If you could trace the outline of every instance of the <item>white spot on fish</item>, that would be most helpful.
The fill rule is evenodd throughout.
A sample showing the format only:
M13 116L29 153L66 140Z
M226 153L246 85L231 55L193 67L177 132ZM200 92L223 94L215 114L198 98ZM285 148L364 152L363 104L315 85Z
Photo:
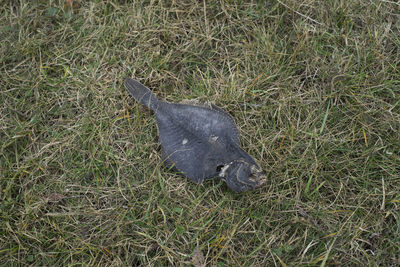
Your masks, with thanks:
M219 177L225 177L227 169L230 167L231 163L229 164L228 164L222 167L222 168L219 174Z
M212 142L216 142L217 141L219 137L217 136L211 135L210 138Z
M188 139L184 138L182 141L182 145L185 145L188 141Z

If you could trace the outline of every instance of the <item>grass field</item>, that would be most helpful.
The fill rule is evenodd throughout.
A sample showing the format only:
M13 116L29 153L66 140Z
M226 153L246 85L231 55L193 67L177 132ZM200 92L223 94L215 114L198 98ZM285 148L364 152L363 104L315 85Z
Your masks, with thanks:
M400 262L400 5L395 1L369 0L175 1L3 1L1 5L0 84L0 266L169 266L359 266L398 266ZM158 143L156 122L153 114L135 102L121 85L125 77L134 77L150 87L160 98L175 102L185 99L211 100L234 116L241 133L243 148L255 158L268 176L267 186L241 194L232 193L222 181L210 180L200 186L163 167Z

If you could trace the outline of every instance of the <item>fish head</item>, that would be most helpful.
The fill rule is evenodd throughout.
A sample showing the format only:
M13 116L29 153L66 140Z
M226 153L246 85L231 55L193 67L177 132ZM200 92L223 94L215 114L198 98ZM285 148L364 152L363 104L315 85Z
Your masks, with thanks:
M219 177L224 180L229 188L236 192L242 192L251 190L259 187L266 183L266 176L259 166L255 164L244 159L239 160L235 160L229 163L224 165L221 169L219 173Z

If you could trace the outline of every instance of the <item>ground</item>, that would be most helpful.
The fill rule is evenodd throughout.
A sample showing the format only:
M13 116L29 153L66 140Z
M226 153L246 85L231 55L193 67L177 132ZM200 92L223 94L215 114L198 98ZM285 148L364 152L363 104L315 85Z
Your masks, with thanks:
M1 6L0 141L0 266L66 266L85 265L108 266L274 266L399 266L400 260L400 6L396 1L363 0L179 1L34 1L3 1ZM241 194L234 193L221 181L213 179L199 186L162 165L154 115L132 99L123 87L124 77L133 77L150 87L159 98L174 102L190 99L212 101L234 117L240 131L243 149L255 158L267 175L269 181L263 188Z

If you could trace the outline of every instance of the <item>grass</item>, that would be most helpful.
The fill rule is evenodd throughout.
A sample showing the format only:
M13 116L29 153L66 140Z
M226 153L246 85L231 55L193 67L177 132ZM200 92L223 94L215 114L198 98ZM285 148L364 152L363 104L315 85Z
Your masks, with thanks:
M74 266L78 265L121 266L205 265L210 266L397 266L400 262L400 7L395 1L293 0L259 1L99 1L74 1L72 9L65 1L20 1L4 1L1 6L0 81L0 266ZM177 102L187 99L211 100L234 116L242 136L243 148L256 158L269 177L266 187L242 194L234 194L220 180L208 181L200 186L162 167L154 116L131 98L121 84L126 76L137 78L151 88L162 99Z

